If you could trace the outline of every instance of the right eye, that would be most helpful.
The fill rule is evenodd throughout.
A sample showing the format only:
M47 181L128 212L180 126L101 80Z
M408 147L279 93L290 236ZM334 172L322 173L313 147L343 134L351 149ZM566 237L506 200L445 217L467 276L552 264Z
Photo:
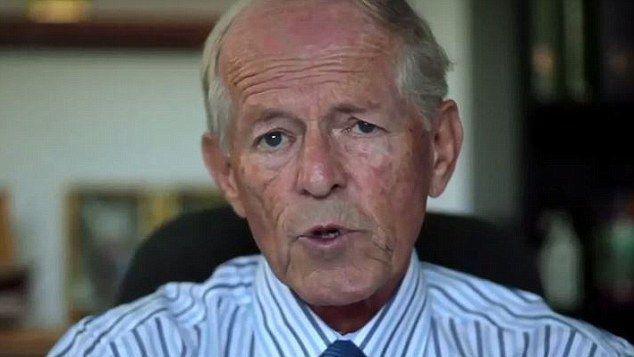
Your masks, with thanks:
M290 139L284 132L277 130L266 133L259 137L256 141L256 147L260 148L266 151L275 151L279 150L288 144Z

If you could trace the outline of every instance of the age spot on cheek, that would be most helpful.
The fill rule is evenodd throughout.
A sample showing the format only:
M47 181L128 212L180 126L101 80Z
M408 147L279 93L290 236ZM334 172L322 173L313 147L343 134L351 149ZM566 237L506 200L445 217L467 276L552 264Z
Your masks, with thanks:
M346 143L344 147L345 154L351 156L351 160L365 163L369 163L374 167L384 166L385 162L390 158L393 150L391 144L387 140L384 142L369 144L360 143L356 142Z

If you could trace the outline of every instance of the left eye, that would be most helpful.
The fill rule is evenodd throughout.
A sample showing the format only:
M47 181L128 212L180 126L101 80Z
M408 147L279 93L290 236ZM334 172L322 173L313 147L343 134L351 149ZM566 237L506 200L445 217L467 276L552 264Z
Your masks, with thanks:
M287 134L279 130L274 130L263 135L259 137L256 141L255 145L257 149L262 151L269 152L277 151L282 149L288 145L291 141Z
M360 135L366 134L370 134L377 130L379 128L375 125L364 121L359 120L353 127L354 132L357 134L362 134Z

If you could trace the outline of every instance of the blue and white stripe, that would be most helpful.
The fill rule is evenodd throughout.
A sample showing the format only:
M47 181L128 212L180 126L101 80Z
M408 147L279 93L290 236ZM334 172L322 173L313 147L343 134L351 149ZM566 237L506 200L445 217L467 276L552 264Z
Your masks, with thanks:
M348 339L369 356L634 356L634 348L626 341L582 322L558 315L548 308L538 296L525 292L508 288L455 271L419 261L414 253L407 272L395 296L359 331L343 336L330 328L285 286L276 278L263 256L242 257L223 264L205 284L171 283L164 286L152 295L114 309L100 316L86 318L72 328L48 355L55 356L319 356L335 340Z

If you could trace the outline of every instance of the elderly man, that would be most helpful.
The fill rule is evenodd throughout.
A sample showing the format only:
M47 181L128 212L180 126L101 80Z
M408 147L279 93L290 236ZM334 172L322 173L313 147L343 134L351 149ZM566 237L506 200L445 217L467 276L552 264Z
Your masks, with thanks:
M456 102L444 99L447 91L445 75L449 62L427 26L404 1L255 0L238 2L219 22L209 38L204 54L203 79L210 130L203 138L202 150L208 169L237 214L246 218L263 256L240 257L223 265L204 284L170 283L149 296L78 323L54 349L52 355L288 356L469 355L487 356L598 355L634 354L628 342L585 324L553 313L538 297L420 261L412 249L425 214L427 196L440 196L452 175L461 146L462 130Z

